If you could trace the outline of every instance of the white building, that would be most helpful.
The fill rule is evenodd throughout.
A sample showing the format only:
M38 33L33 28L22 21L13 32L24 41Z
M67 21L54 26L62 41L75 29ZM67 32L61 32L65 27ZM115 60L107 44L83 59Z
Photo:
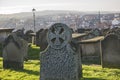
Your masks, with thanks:
M114 19L112 20L112 24L111 28L120 27L120 19L118 15L114 15Z

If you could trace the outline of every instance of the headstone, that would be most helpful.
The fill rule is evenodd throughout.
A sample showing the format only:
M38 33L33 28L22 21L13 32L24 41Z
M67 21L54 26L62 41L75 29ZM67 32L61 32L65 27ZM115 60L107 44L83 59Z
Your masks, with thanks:
M117 31L120 32L120 31L117 30L112 32L108 34L102 42L102 67L116 68L120 68L120 34L116 34L118 33L115 31Z
M95 37L101 36L101 31L98 29L94 29L85 33L88 34L82 38L83 40L87 39L91 39Z
M36 32L36 45L39 46L39 41L40 43L39 39L40 41L40 35L42 32L43 30L44 32L44 29L40 29L40 30Z
M96 36L92 33L90 32L86 34L87 35L83 37L82 40L91 39L95 37Z
M92 32L95 36L95 37L100 36L101 36L101 31L100 30L96 28L97 29L93 29Z
M48 29L45 29L37 33L36 40L37 43L35 44L40 47L40 51L44 51L47 47L48 46L47 37Z
M102 36L106 36L110 29L108 27L107 29L103 29L101 30L101 34Z
M100 64L101 60L100 56L101 52L101 40L96 40L92 41L92 39L96 39L94 38L86 40L81 40L80 45L81 43L82 53L82 62L92 64Z
M27 52L27 43L19 37L15 35L17 34L13 33L9 35L6 39L4 43L3 54L3 68L7 68L18 69L23 69L24 56L25 58L27 55L26 56Z
M85 29L81 28L77 30L79 34L80 33L84 33L85 31Z
M78 58L79 58L79 53L77 53L71 45L72 36L72 32L71 32L70 28L67 27L67 25L61 23L57 23L53 25L49 29L47 38L48 42L48 46L46 50L40 53L40 60L41 64L39 65L41 65L40 70L40 80L79 80L80 76L79 71L80 73L80 65L81 65Z
M27 42L32 43L32 37L31 33L35 33L31 30L27 30L29 31L26 31L25 35L25 39Z

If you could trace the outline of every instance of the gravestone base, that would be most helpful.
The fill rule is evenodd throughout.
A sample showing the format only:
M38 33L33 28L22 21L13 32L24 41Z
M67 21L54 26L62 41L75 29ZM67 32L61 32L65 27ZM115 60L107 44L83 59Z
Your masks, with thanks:
M100 56L83 56L82 58L82 62L85 64L101 64L101 60Z
M11 61L3 60L3 68L6 69L10 68L13 69L23 69L23 62L19 62Z
M51 78L47 78L44 80L69 80L69 79L65 79L61 78L62 79L55 78L57 79ZM76 80L75 77L74 79L70 79L71 80Z

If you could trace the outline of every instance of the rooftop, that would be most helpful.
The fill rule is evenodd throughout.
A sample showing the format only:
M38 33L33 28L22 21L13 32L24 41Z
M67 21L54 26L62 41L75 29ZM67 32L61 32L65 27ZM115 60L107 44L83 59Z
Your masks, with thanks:
M12 32L14 29L15 28L0 28L0 32Z

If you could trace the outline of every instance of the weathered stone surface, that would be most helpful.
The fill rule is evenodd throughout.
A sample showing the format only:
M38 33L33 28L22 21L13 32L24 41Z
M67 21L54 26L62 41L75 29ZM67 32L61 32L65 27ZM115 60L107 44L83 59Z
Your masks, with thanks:
M105 38L102 42L102 67L116 68L120 68L120 39L118 35L116 34L110 34L105 37Z
M82 52L82 62L92 64L100 64L101 62L101 58L100 60L101 54L101 40L105 39L104 38L104 36L98 36L100 37L96 37L91 39L83 40L79 41L80 46L81 44Z
M87 32L86 33L86 37L85 35L82 39L84 40L87 39L91 39L95 37L101 36L102 35L100 30L98 29L92 29L91 31Z
M4 46L3 51L3 68L8 68L19 69L23 69L23 66L24 58L27 58L27 53L28 45L26 41L17 36L16 37L16 33L13 33L9 35L8 38L7 37L4 43L4 44L3 48Z
M36 33L36 45L39 46L40 46L40 51L44 51L47 47L48 46L47 37L48 29L43 29L45 30L42 29Z
M93 29L92 31L93 33L97 38L97 36L101 36L102 35L100 30L96 28L97 29Z
M81 66L81 65L79 61L79 53L77 52L80 52L76 50L78 50L74 45L74 48L71 46L75 43L71 43L72 38L72 34L71 30L67 27L67 25L59 23L55 23L57 24L52 25L48 32L48 46L46 50L44 52L40 53L40 60L41 64L39 65L41 65L40 70L40 80L80 80L78 79L82 76L79 75L83 73L80 73L81 69L80 70Z
M101 34L102 36L106 36L110 29L111 28L106 28L108 29L103 29L101 30Z
M32 43L32 37L31 33L35 33L31 30L27 30L29 31L26 31L25 35L25 39L27 42Z

